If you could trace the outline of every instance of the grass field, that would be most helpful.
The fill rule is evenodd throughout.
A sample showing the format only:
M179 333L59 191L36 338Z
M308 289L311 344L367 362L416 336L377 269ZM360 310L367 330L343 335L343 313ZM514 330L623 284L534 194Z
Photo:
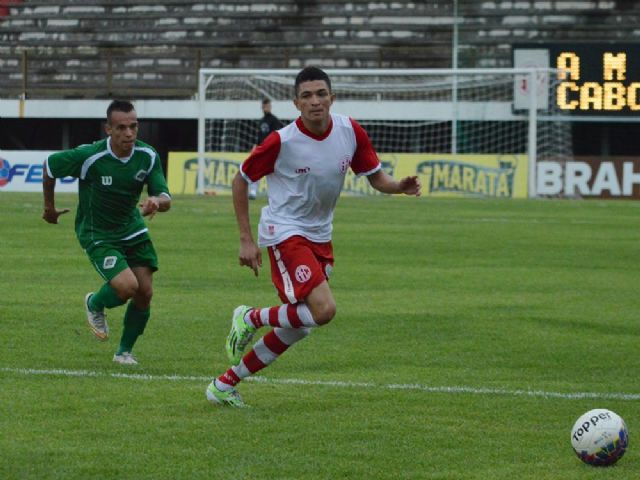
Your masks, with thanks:
M134 350L142 365L126 369L110 361L121 331L122 308L109 311L112 338L105 345L94 340L84 322L83 295L101 283L74 238L72 213L55 226L42 222L40 195L0 193L0 237L2 249L0 320L0 478L239 479L635 479L640 478L640 372L638 311L640 206L637 202L519 201L383 198L342 198L336 212L334 238L336 265L331 283L338 305L337 317L239 389L251 409L215 408L203 396L209 378L227 368L223 347L232 309L241 302L265 307L278 303L266 264L258 278L237 265L237 231L229 198L177 197L170 213L159 215L149 224L162 266L156 277L151 322ZM570 429L580 414L597 407L613 409L625 419L630 431L630 448L615 468L597 469L581 464L570 449ZM59 194L58 207L75 207L75 196ZM250 204L256 223L260 201Z

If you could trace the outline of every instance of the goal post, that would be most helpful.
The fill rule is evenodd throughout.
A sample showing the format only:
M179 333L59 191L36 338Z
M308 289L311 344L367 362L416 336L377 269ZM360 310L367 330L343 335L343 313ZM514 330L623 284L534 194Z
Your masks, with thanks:
M516 168L524 187L520 187L521 196L536 196L536 161L547 158L557 159L570 154L571 142L568 124L555 121L556 112L552 100L556 75L549 69L518 68L514 69L326 69L337 97L331 111L351 116L365 128L381 158L394 158L389 161L406 162L409 155L423 155L426 160L418 164L429 183L425 188L435 193L444 192L450 187L437 184L446 174L433 156L461 165L474 156L493 156L495 165L489 166L473 195L498 191L489 182L498 182L501 169L513 175ZM293 83L299 69L201 69L199 73L197 193L206 193L210 186L209 163L212 153L248 153L256 142L261 101L264 97L271 100L274 114L286 124L299 116L293 102ZM513 194L513 186L504 186L500 192Z

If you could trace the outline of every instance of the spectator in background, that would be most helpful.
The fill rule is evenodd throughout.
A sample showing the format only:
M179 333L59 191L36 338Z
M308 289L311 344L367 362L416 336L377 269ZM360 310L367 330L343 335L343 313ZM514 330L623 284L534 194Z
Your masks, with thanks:
M273 114L271 112L272 105L270 98L264 98L262 101L262 106L263 116L259 122L259 130L256 144L254 148L262 143L271 132L281 129L283 126L282 122ZM249 199L255 199L257 195L258 182L250 183L249 190Z

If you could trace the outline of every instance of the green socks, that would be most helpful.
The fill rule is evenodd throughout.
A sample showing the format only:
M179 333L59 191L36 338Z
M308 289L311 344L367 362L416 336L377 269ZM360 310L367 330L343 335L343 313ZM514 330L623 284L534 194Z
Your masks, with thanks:
M124 352L131 352L134 345L138 337L143 334L145 328L150 316L150 308L142 310L137 309L132 299L128 304L124 318L124 326L120 343L117 354ZM126 303L118 297L114 289L106 282L100 289L89 298L88 306L91 311L97 312L116 307Z
M105 283L98 292L92 294L88 302L89 309L94 312L100 312L107 308L113 308L124 304L125 302L118 297L115 290L111 287L109 283Z
M145 328L150 316L150 308L140 310L135 306L133 301L130 301L127 307L124 319L124 327L117 354L120 354L124 352L131 352L138 337L143 334Z

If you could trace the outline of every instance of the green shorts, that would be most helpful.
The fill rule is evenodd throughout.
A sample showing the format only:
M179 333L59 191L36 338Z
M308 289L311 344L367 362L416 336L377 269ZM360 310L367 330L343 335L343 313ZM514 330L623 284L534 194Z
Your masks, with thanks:
M102 277L108 282L120 273L128 268L143 266L149 267L153 271L158 271L158 260L157 255L151 240L147 240L134 244L115 244L101 243L90 247L86 252L91 263Z

